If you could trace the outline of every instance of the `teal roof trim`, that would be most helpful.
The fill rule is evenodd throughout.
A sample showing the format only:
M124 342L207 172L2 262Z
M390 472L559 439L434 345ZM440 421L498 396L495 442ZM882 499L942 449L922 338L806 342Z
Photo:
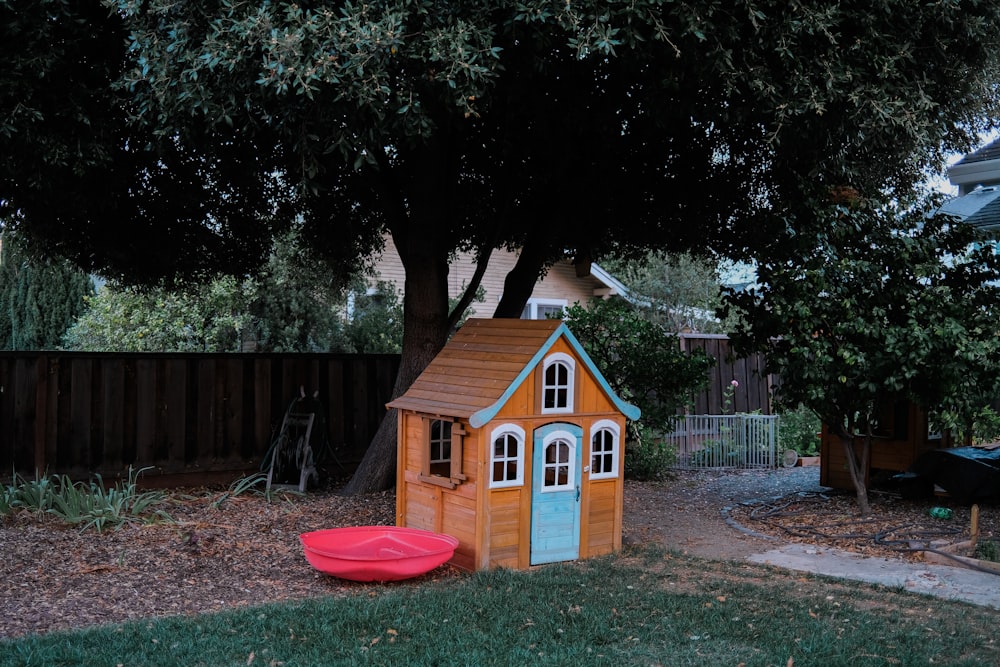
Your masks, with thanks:
M629 419L636 420L640 415L640 409L624 401L611 389L610 385L585 351L582 345L564 323L553 332L502 394L493 404L477 411L470 416L469 423L474 428L479 428L491 421L522 384L531 374L539 363L548 353L554 344L561 336L565 336L571 346L617 409Z

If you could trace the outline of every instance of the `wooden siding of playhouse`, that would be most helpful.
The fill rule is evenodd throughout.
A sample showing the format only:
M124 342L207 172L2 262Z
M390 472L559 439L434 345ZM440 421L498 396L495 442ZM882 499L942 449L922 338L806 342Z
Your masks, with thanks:
M576 425L584 430L581 453L589 469L591 428L601 419L613 422L619 429L617 476L593 480L586 471L580 480L580 558L592 557L621 549L625 415L589 368L591 360L582 358L579 349L562 336L545 348L545 356L561 351L575 360L575 400L573 413L540 414L541 366L538 352L561 324L557 321L497 320L470 320L406 393L388 405L398 409L397 525L451 534L460 541L451 563L468 571L496 567L527 568L530 562L530 548L533 441L531 435L537 428L556 422ZM425 430L430 419L454 419L454 426L465 430L462 469L466 479L452 486L445 480L429 480L422 474L427 440ZM515 425L525 432L522 485L503 488L490 488L492 431L500 425ZM500 404L486 423L474 427L469 418ZM526 377L522 373L534 359L534 366ZM522 375L516 387L510 386Z

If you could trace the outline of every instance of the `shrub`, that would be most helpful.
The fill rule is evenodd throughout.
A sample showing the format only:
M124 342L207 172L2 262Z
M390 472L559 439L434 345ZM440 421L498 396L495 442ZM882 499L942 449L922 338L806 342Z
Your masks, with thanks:
M800 405L796 410L781 413L778 427L779 451L794 450L801 456L815 456L819 455L820 441L819 434L822 426L818 417L811 411Z
M679 409L690 403L692 394L708 382L708 370L715 361L701 351L690 354L681 350L678 341L659 326L646 320L623 299L593 300L587 310L576 303L567 310L566 322L615 392L624 399L636 405L642 411L641 422L645 427L659 431L668 431Z
M670 468L677 463L677 453L675 448L654 435L649 429L641 428L633 428L629 430L636 434L626 444L624 464L624 478L640 481L649 481L665 478Z

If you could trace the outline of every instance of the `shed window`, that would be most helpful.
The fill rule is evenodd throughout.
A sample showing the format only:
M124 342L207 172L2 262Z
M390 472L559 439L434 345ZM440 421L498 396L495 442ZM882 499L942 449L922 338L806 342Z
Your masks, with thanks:
M519 486L523 484L524 446L525 435L523 429L514 425L503 425L494 430L491 435L492 448L491 455L491 473L490 484L491 488L498 488Z
M557 413L572 412L574 408L574 390L575 362L569 355L562 353L554 353L545 359L543 367L542 396L542 413Z
M609 420L601 420L592 426L591 447L591 468L590 475L592 479L609 478L617 477L619 464L619 449L620 433L618 424Z

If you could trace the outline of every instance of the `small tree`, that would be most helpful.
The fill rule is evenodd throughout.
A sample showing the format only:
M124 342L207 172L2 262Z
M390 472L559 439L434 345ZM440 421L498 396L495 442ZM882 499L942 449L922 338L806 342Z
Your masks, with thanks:
M981 406L997 384L1000 343L997 320L1000 303L1000 262L992 247L976 244L976 231L942 216L928 217L929 207L898 213L898 208L861 201L853 195L817 207L817 230L783 242L798 249L795 254L770 256L759 265L759 290L744 293L728 292L727 301L743 318L734 340L739 351L764 350L770 371L782 377L777 399L789 409L801 404L814 412L843 444L862 515L869 513L866 472L880 416L896 401L907 400L929 409L965 414ZM853 440L861 438L860 452L856 456Z
M57 349L63 335L79 314L85 310L85 298L93 292L93 282L89 276L66 261L33 255L14 235L5 234L0 242L0 349L9 350Z
M690 253L672 253L661 251L651 251L636 259L616 259L602 260L602 264L624 283L635 296L642 301L639 310L645 318L671 332L679 332L688 328L707 333L723 333L727 330L724 323L716 319L716 312L721 304L721 286L717 261Z

